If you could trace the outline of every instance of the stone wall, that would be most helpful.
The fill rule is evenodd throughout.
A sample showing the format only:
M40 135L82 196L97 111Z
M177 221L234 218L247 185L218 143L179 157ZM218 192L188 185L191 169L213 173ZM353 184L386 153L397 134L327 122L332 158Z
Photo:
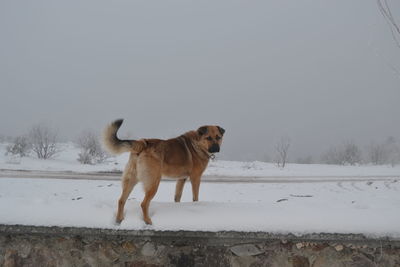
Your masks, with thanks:
M291 235L276 235L265 233L220 232L161 232L148 230L140 231L124 231L95 229L44 227L16 226L0 225L0 266L151 266L285 266L363 266L400 266L400 240L390 240L368 239L360 235L315 234L298 237Z

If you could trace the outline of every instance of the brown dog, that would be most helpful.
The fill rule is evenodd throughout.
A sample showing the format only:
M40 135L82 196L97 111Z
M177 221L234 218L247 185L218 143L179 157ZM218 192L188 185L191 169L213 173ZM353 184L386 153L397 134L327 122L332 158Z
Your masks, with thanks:
M225 130L218 126L202 126L196 131L190 131L178 137L166 140L154 139L126 140L120 140L117 136L117 132L124 120L116 120L107 127L104 132L104 144L112 154L119 154L125 152L130 152L130 157L122 176L122 194L118 202L118 208L116 220L118 224L124 219L124 206L129 195L138 181L142 181L144 185L145 195L143 202L141 204L144 220L146 224L152 224L148 211L150 202L156 193L162 176L176 178L177 180L175 195L175 203L180 201L185 181L189 176L192 186L193 201L198 201L199 188L201 176L207 166L212 153L219 152L222 139Z

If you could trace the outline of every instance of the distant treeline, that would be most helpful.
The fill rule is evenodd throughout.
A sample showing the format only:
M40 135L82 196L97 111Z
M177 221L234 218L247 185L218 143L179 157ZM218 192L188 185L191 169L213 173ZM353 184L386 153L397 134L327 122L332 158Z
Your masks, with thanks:
M32 126L26 134L15 137L0 135L0 142L8 143L5 154L12 157L22 157L33 156L42 159L51 159L63 150L56 130L45 124L42 123ZM89 130L84 130L73 141L80 150L77 160L83 164L94 164L103 163L109 156L102 148L99 138L99 134Z
M378 142L373 141L368 145L360 147L354 140L347 140L330 147L320 155L308 155L304 157L299 157L295 159L291 158L290 150L292 143L292 139L288 137L282 137L274 144L273 158L266 161L274 161L278 167L284 168L287 162L302 164L307 164L318 163L340 165L355 165L366 164L381 165L388 164L393 166L400 163L400 139L392 136ZM2 135L0 133L0 143L9 143L6 154L23 157L30 156L35 156L42 159L48 159L53 157L61 151L57 131L43 123L32 126L26 134L14 137ZM99 138L99 133L87 130L82 132L74 139L74 143L82 150L77 160L83 164L94 164L104 162L109 156L102 148Z

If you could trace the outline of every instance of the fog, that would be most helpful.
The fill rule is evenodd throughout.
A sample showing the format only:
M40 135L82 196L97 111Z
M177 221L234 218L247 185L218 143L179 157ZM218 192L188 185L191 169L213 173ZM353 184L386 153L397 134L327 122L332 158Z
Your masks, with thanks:
M6 1L0 2L0 134L15 136L26 132L34 123L43 122L55 127L63 139L71 140L84 130L101 131L106 124L117 118L125 118L120 135L136 138L148 137L169 138L206 124L218 124L226 130L220 158L234 160L266 160L273 157L275 143L282 135L291 138L290 159L311 155L316 158L330 146L346 140L353 140L362 147L373 141L383 140L389 136L400 137L400 54L388 25L381 14L375 1L356 0L320 1L97 1ZM389 1L393 14L400 21L400 2Z

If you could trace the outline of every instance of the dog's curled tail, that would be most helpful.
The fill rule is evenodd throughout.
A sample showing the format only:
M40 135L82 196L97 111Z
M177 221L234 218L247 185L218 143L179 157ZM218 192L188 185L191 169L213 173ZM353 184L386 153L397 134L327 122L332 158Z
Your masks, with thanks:
M123 123L123 119L118 119L113 122L106 127L103 133L103 143L105 147L110 153L115 154L120 154L126 152L140 153L146 146L146 141L142 140L122 140L117 137L117 132Z

